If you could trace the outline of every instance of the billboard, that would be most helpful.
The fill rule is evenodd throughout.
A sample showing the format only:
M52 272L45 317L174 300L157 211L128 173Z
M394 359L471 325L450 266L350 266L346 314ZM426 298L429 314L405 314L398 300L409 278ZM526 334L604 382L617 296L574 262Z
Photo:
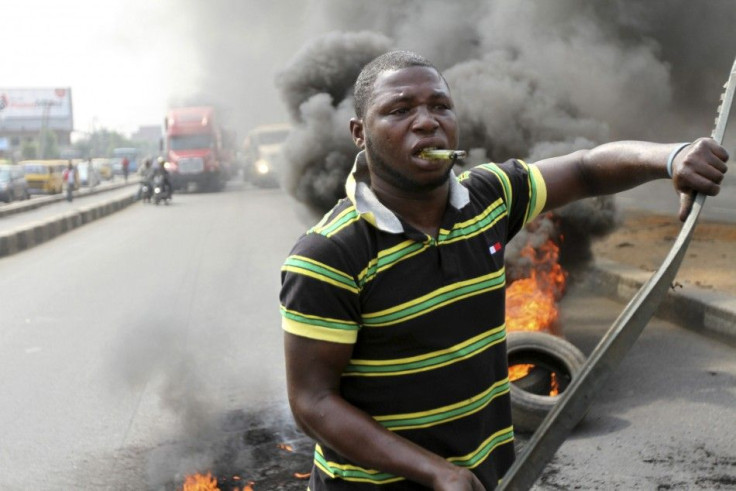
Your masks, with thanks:
M19 131L39 131L44 127L51 129L66 131L73 131L73 118L71 94L71 88L33 88L25 89L0 87L0 131L10 132Z

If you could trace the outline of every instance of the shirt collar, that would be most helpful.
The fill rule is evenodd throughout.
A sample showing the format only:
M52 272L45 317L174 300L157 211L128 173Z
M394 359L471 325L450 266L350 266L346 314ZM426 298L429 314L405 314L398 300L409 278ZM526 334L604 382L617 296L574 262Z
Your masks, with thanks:
M360 216L381 230L390 233L403 233L404 229L398 217L388 208L380 202L370 187L370 176L364 150L360 151L356 156L354 164L345 186L347 196L355 207ZM459 210L469 203L469 193L466 187L459 183L454 173L451 169L449 197L449 206Z

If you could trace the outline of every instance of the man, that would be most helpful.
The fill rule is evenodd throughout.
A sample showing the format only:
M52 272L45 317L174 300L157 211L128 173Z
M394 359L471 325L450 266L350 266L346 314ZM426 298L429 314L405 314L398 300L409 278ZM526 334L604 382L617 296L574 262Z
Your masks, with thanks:
M155 179L156 175L161 177L161 179L164 191L164 197L171 198L173 193L173 189L170 178L170 174L166 166L166 160L162 157L158 157L157 162L157 166L153 175Z
M73 199L73 193L76 187L76 169L73 165L71 161L69 161L67 167L64 171L62 175L62 179L64 183L66 190L66 200L71 203Z
M495 488L514 459L505 340L503 246L537 214L585 197L618 192L671 173L676 190L716 195L726 169L727 152L707 137L687 145L621 141L530 164L517 160L479 166L455 178L451 161L422 158L424 149L455 149L459 136L449 86L431 62L409 52L390 52L366 65L355 84L355 117L349 122L353 140L361 150L346 185L347 196L298 242L283 266L281 298L289 401L297 424L317 442L310 491L388 489L482 490Z
M152 191L152 183L155 170L152 166L152 162L151 158L145 158L143 164L138 171L140 175L140 185L138 193L138 199L142 199L146 202L150 202Z
M129 161L127 157L123 157L121 162L123 174L125 182L127 182L129 171Z

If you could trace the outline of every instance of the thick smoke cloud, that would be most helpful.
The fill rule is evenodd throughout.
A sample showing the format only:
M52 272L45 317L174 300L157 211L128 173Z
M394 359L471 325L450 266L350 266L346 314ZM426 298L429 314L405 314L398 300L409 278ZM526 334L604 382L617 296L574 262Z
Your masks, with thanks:
M383 35L370 32L344 33L334 32L317 39L303 48L277 78L277 83L295 126L285 146L284 154L287 164L283 185L299 200L307 204L317 212L327 210L344 194L343 186L354 159L356 151L347 128L350 119L354 114L352 99L352 87L361 69L366 63L391 47L391 41Z
M290 115L296 121L302 122L300 106L312 96L322 93L327 93L335 103L342 101L351 95L353 85L364 64L385 51L391 46L390 40L381 34L369 32L343 33L333 32L316 39L296 54L291 62L277 77L276 84L280 89Z
M594 3L581 0L493 2L394 1L378 5L328 0L312 4L323 7L328 24L349 31L315 38L283 71L281 77L299 80L304 64L310 67L303 85L281 86L282 96L302 137L289 140L286 151L289 170L286 188L317 211L326 211L343 192L343 182L357 150L351 146L347 125L353 101L342 77L335 88L318 87L308 81L319 79L318 71L326 70L324 79L334 78L332 61L350 59L350 30L370 28L393 42L383 49L412 49L432 59L443 72L453 92L460 125L460 148L472 149L494 162L514 157L534 161L618 139L680 141L710 133L719 91L736 48L730 29L736 8L724 2L714 3L703 9L685 2L638 1ZM590 241L611 232L618 222L613 196L573 204L557 211L551 238L564 234L560 261L569 269L590 259ZM510 264L518 259L514 245L506 253ZM362 49L351 52L357 60L367 53ZM697 73L688 72L685 66L697 66ZM309 93L310 103L297 106ZM663 17L671 22L665 30L662 26ZM321 99L313 93L319 90L327 97ZM717 45L721 48L708 52L705 48Z
M582 0L533 1L435 0L387 0L376 4L351 0L312 0L294 3L223 0L205 3L185 0L174 7L183 14L176 25L189 26L193 39L190 53L200 89L184 101L218 105L242 136L258 124L290 120L295 126L285 148L284 188L316 214L326 211L344 193L343 184L356 152L348 131L348 121L353 115L351 85L361 65L377 54L395 48L414 50L432 59L451 84L460 123L460 148L472 149L477 159L501 161L514 157L532 161L618 139L685 141L710 132L720 89L736 51L736 37L731 34L736 21L736 6L729 0L715 0L704 4L682 0L621 0L601 3ZM590 241L611 231L617 222L613 197L575 204L558 211L557 228L567 232L561 258L566 268L590 258Z
M604 2L587 2L583 0L558 0L554 2L462 0L453 2L434 0L388 0L373 3L354 0L308 0L303 2L236 0L218 0L207 2L184 0L170 3L170 11L177 12L176 19L161 19L149 29L175 29L184 43L179 54L190 61L191 71L187 85L197 86L196 94L180 98L187 101L210 101L226 109L241 135L258 124L284 121L288 116L274 81L302 47L332 31L347 32L372 31L392 39L393 47L414 50L430 58L444 71L468 61L507 57L534 85L533 89L548 95L556 105L578 117L600 121L610 126L609 139L632 138L680 141L709 132L720 87L736 51L736 38L732 33L736 20L736 7L731 0L715 0L705 3L682 0L623 0ZM149 76L171 76L163 72Z

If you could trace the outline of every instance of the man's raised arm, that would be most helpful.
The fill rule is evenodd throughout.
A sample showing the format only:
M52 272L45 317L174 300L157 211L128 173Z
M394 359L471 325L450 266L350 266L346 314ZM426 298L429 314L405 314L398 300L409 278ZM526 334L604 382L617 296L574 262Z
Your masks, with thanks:
M606 143L589 150L582 150L564 156L545 159L536 163L545 180L547 187L547 199L545 210L553 209L582 198L617 193L656 179L672 177L675 188L678 192L688 194L696 192L711 196L717 195L727 167L728 154L724 148L710 138L701 138L689 144L667 144L632 141ZM680 211L680 219L685 220L690 208L684 204Z

